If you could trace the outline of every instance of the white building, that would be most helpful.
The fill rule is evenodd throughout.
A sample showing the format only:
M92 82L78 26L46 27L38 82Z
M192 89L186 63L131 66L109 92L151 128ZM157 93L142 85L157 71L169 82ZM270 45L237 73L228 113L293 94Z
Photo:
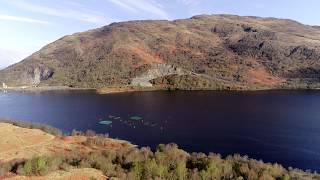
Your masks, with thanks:
M2 83L3 89L8 89L8 86L4 83Z

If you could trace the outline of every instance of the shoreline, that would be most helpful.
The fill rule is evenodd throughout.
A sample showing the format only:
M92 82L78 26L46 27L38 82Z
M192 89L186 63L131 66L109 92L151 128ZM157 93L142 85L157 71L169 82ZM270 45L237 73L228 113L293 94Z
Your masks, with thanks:
M86 91L84 90L96 91L96 89L94 88L76 88L64 86L42 86L40 87L9 87L5 89L4 88L0 88L1 91L6 91L23 92L38 92L55 91Z
M166 91L167 89L155 87L146 87L128 86L111 86L109 87L105 87L97 89L96 90L97 93L100 94L112 94L125 93L140 92L144 92L161 91Z
M5 89L0 87L0 91L4 91L23 92L39 92L62 91L93 91L101 95L106 94L130 93L137 92L142 92L165 91L214 91L237 92L249 92L272 91L277 91L281 90L286 91L294 90L295 91L299 90L310 91L319 91L320 89L320 88L258 88L236 89L201 89L203 88L186 89L178 88L174 89L159 87L149 87L127 86L112 86L100 88L83 88L63 86L51 86L29 87L25 87L21 86L23 87L9 87Z

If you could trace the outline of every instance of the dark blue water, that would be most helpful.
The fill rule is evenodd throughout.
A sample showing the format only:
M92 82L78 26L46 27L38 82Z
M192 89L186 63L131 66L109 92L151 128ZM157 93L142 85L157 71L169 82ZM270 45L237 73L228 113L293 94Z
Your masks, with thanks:
M174 142L187 151L206 152L213 152L225 155L237 153L270 162L277 162L287 167L291 166L303 169L320 170L320 91L262 91L260 92L143 92L105 95L99 95L92 92L57 92L35 93L0 93L0 117L4 117L48 124L67 132L75 129L84 131L88 129L94 130L99 133L108 133L112 137L124 139L141 146L154 146L160 143L169 143ZM108 120L110 115L120 117L118 120L113 120L112 126L100 125L99 120ZM144 118L140 122L129 119L133 116L138 116Z

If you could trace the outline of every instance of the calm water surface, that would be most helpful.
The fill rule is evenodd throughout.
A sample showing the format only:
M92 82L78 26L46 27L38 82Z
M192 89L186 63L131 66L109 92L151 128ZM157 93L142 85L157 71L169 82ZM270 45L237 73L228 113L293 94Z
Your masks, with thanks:
M224 155L238 153L269 162L278 162L287 167L291 166L305 169L320 170L320 91L273 91L251 92L144 92L104 95L100 95L90 92L77 92L11 93L0 93L0 117L4 117L48 124L58 128L65 132L69 132L75 129L84 131L88 129L94 130L99 133L108 133L112 137L128 140L137 145L154 147L160 143L169 143L174 142L187 151L206 152L215 152ZM119 117L113 120L112 126L98 124L102 120L110 120L109 116ZM141 120L129 120L133 116L138 116L144 118Z

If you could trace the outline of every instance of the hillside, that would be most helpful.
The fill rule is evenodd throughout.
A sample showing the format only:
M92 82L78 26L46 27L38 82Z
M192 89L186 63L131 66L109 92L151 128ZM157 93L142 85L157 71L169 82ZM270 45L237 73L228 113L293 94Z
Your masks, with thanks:
M21 62L0 71L0 80L11 86L62 86L88 88L136 86L160 88L195 89L253 89L290 88L320 88L319 78L320 72L320 27L304 25L291 20L270 18L246 17L227 15L202 15L187 19L171 21L136 21L116 23L97 29L64 37L46 46Z
M190 179L194 180L203 179L246 179L250 180L263 179L300 179L298 180L320 179L319 174L301 171L301 170L289 168L289 171L278 164L266 163L238 155L230 156L223 158L219 154L188 153L180 149L174 144L160 145L153 151L149 148L142 148L140 149L125 141L111 139L100 135L96 135L92 132L84 134L74 131L72 136L65 136L48 134L56 131L49 127L19 122L4 121L15 124L0 123L0 179L16 180L25 179L58 179L62 180L97 179L130 179L134 180L145 179ZM40 128L46 130L48 133L38 129L28 129L31 128Z

